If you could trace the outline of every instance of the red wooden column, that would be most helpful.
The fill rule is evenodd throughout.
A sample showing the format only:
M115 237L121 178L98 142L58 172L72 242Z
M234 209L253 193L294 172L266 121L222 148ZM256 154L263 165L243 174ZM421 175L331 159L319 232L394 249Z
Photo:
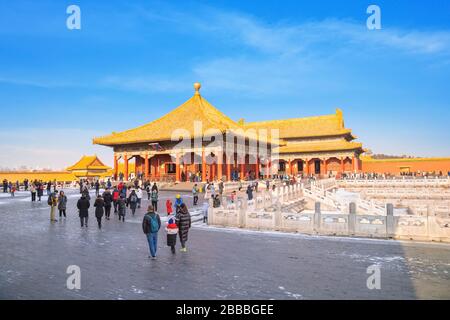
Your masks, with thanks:
M243 163L240 164L241 178L242 181L245 177L245 157L243 160Z
M259 171L260 173L259 166L259 159L257 156L256 159L255 172L256 180L259 180Z
M266 178L269 179L270 177L270 166L269 159L266 159Z
M324 174L327 175L327 159L324 159Z
M155 181L158 177L159 179L160 171L160 161L159 157L156 156L156 160L155 175Z
M305 159L305 169L304 167L305 171L305 174L308 175L309 175L309 159Z
M206 182L206 164L205 151L206 150L202 149L202 182Z
M341 157L341 173L344 173L345 169L344 161L344 157Z
M355 156L353 156L352 159L352 171L355 172Z
M147 153L145 156L145 162L144 169L145 173L144 174L145 179L148 179L149 169L149 158Z
M116 154L114 154L114 168L113 172L114 180L117 180L118 172L118 159Z
M176 178L175 176L176 182L180 182L180 162L179 155L177 152L176 157Z
M125 153L124 158L124 175L125 181L128 181L128 157Z
M222 170L223 160L223 153L221 152L219 152L218 156L218 160L217 164L218 170L217 169L218 173L217 173L218 175L218 179L219 181L222 180L223 174Z
M287 170L289 174L289 175L293 175L293 173L291 159L289 159L288 162L288 170Z

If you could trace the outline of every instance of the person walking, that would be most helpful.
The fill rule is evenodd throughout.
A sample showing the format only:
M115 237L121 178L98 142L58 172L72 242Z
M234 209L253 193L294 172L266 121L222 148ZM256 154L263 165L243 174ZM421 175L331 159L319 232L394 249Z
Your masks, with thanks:
M218 188L219 186L219 193L220 197L222 197L224 189L224 184L222 180L219 182Z
M31 201L34 202L36 201L36 186L33 184L32 183L30 187L31 197Z
M120 192L116 186L113 191L112 197L113 201L114 209L114 213L117 213L118 209L118 203L120 196Z
M143 195L142 190L140 186L138 186L136 190L136 194L138 199L137 205L138 203L138 208L141 208L142 197ZM156 207L155 210L157 210Z
M58 199L58 206L59 214L60 220L64 214L64 218L66 218L66 217L67 197L64 192L65 191L60 191L60 193Z
M155 189L151 191L151 203L155 211L159 210L158 209L158 191L159 190Z
M138 198L136 193L135 190L132 190L128 198L127 202L127 206L130 206L131 211L133 216L135 215L136 207L137 209Z
M106 220L110 220L110 215L112 206L113 198L113 197L108 187L103 194L102 196L104 201L105 214L105 218Z
M173 205L171 200L169 199L167 199L166 202L166 208L167 214L168 216L172 214L173 210Z
M193 205L196 206L198 202L198 196L199 190L197 184L194 184L192 191L193 199Z
M179 235L182 249L181 247L180 251L183 252L187 252L186 243L188 239L188 233L191 226L191 217L185 204L183 203L182 203L179 210L176 215L176 219L177 225L179 229Z
M16 185L12 185L10 189L11 197L15 197L16 187Z
M95 182L96 197L98 197L100 193L100 184L98 180Z
M247 188L246 192L248 196L248 200L252 200L253 198L253 190L251 185L249 184Z
M150 184L147 184L145 188L147 193L148 201L152 200L151 199L151 189Z
M105 204L104 200L101 195L98 195L96 199L94 204L95 210L95 214L98 224L98 228L101 229L101 224L102 218L104 214L104 210Z
M207 223L208 219L208 213L209 205L209 201L204 201L203 204L202 208L203 216L203 223Z
M181 206L183 203L183 201L180 195L181 194L177 194L176 196L175 205L175 212L178 213L181 208Z
M119 199L118 202L118 211L119 221L121 221L125 222L126 208L126 200L124 195L122 194Z
M176 223L176 218L174 215L170 214L168 217L166 226L167 240L167 245L172 248L171 249L172 254L176 254L175 247L176 243L177 235L179 231L178 227Z
M47 193L47 195L50 196L51 192L51 183L50 180L47 184L47 189L46 187Z
M50 209L50 220L51 222L55 222L57 221L55 218L55 208L57 207L58 203L56 192L51 192L48 198L48 204L51 208Z
M150 254L152 259L156 259L158 232L160 228L161 224L160 216L156 213L152 205L149 205L147 212L144 216L142 224L143 231L146 235L149 246Z
M41 198L43 195L44 186L42 182L39 182L39 184L37 190L38 201L41 202Z
M88 209L90 208L90 202L86 197L83 193L77 203L77 207L79 211L80 223L81 221L81 227L86 226L87 229L88 225L88 217L89 213Z

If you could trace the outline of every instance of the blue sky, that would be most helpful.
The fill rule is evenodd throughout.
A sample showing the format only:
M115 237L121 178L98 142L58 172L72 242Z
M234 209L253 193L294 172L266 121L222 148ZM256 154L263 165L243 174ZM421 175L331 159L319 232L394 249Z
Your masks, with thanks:
M377 153L406 154L421 156L450 156L450 1L255 1L148 1L5 1L0 1L0 104L2 120L0 130L0 167L30 166L62 168L77 160L83 154L98 153L109 165L113 162L110 148L91 145L92 137L132 128L158 118L185 101L193 94L192 82L202 82L202 94L214 105L233 119L244 118L249 121L318 115L333 113L336 107L343 109L346 124L366 147ZM366 27L366 9L372 3L381 7L382 29L369 31ZM81 30L67 30L66 25L66 9L71 3L81 7Z

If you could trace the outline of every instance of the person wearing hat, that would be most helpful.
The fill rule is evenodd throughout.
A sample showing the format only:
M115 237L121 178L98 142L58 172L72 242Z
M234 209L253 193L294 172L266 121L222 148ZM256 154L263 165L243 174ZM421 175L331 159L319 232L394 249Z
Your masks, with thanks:
M185 204L183 203L182 203L179 210L176 215L176 222L179 230L179 234L181 245L182 247L180 251L182 252L186 252L187 250L186 246L186 242L188 239L188 232L191 226L191 217Z
M181 207L183 203L183 201L180 195L181 194L177 194L176 196L175 207L176 210L174 211L177 213L179 212Z
M176 218L173 214L169 214L171 215L168 215L168 218L166 226L167 238L167 245L171 247L171 251L174 255L175 253L175 248L177 236L179 229L176 223Z

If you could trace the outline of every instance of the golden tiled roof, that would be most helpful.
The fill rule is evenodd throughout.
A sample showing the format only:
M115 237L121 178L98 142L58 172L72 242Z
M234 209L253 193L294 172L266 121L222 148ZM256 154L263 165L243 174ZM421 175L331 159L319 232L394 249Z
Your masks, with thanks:
M178 107L162 117L154 121L139 127L118 133L114 133L108 136L98 137L93 139L94 144L110 146L124 144L152 142L165 141L171 141L173 133L175 129L184 129L188 131L191 137L194 137L194 123L199 120L202 125L198 136L204 135L209 130L220 130L223 134L228 130L239 129L240 127L237 123L218 110L199 94L197 86L196 92L194 96ZM180 138L177 135L176 139Z
M23 182L23 180L27 179L30 181L38 180L47 181L53 181L55 180L59 182L69 182L77 180L76 176L69 172L56 172L52 171L44 172L35 171L37 172L29 171L21 171L19 172L0 172L0 181L3 181L5 179L12 182L17 182L15 181Z
M243 125L246 129L253 128L257 130L262 129L279 129L279 136L281 139L290 138L315 137L326 136L335 136L351 134L351 130L344 127L343 115L341 109L336 109L336 114L299 118L295 118L280 120L275 120L243 123Z
M290 143L284 146L279 147L274 149L274 152L277 152L281 154L292 153L320 152L325 151L355 150L363 148L361 143L354 142L350 142L344 139L338 140L312 141L304 142Z
M95 155L93 156L83 156L78 162L71 166L67 168L68 171L81 170L106 170L111 169L111 168L103 164L103 162Z

